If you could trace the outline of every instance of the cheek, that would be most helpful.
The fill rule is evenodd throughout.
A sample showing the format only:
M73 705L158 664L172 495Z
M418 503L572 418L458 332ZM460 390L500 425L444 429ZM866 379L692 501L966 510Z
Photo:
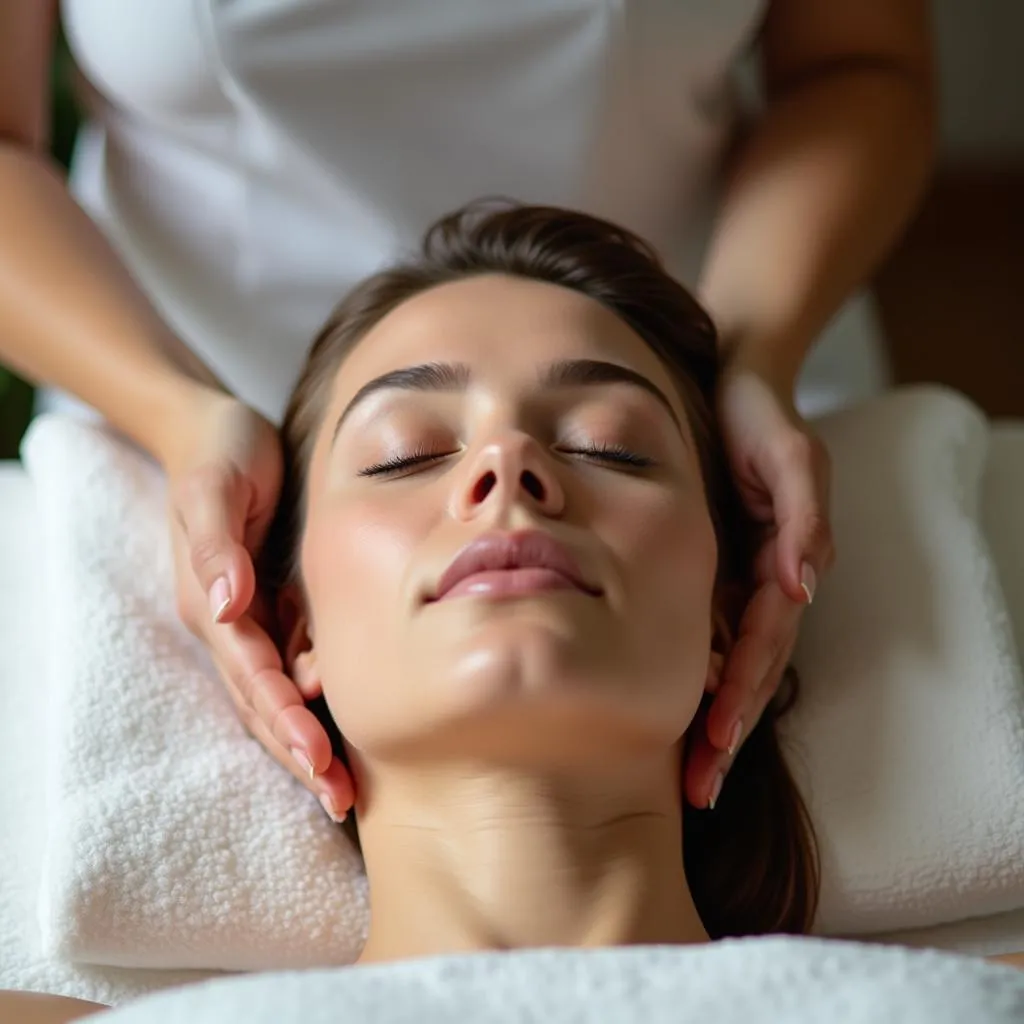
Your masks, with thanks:
M302 562L310 603L318 662L328 703L340 692L364 693L367 678L378 678L388 673L388 656L394 649L400 618L412 599L414 581L411 576L415 553L430 526L421 522L415 505L405 506L349 500L325 510L308 524L303 543Z
M630 589L638 588L661 603L695 602L709 609L717 563L717 547L713 528L704 498L700 492L656 493L632 504L629 509L622 509L607 524L607 532L626 572Z
M631 630L646 659L664 662L667 669L684 667L703 672L710 644L712 603L717 564L717 546L713 527L702 492L671 493L657 492L617 515L602 531L615 549L624 578L624 594Z

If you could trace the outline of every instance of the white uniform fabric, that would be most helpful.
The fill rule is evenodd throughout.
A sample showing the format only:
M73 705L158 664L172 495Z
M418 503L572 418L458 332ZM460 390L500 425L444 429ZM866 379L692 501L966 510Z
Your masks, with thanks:
M483 194L580 208L619 221L654 242L681 280L694 284L711 214L716 175L736 112L734 70L753 40L766 6L763 0L433 0L155 0L63 0L63 16L70 45L88 84L90 125L78 147L70 185L174 328L242 398L277 421L316 329L350 285L411 247L435 218ZM846 310L810 362L802 407L810 413L879 391L886 379L871 312L863 299Z

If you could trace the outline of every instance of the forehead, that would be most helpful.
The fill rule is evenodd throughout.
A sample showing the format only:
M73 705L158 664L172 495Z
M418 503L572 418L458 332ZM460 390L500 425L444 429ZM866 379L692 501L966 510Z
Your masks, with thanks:
M537 367L558 359L598 359L618 363L642 373L668 393L674 391L669 373L652 350L632 329L607 308L585 295L557 285L502 275L482 275L436 286L407 300L378 322L356 345L341 366L334 383L332 407L346 402L368 381L396 369L433 361L466 363L475 378L491 384L512 383L535 377Z

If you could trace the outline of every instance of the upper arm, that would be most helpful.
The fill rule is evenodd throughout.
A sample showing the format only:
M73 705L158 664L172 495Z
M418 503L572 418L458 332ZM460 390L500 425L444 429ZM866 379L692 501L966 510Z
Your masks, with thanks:
M38 150L46 147L49 130L49 68L57 20L57 0L0 0L0 140L11 140Z
M768 95L834 68L859 66L890 69L915 79L926 92L930 103L934 93L934 63L929 0L771 0L761 33L762 71Z

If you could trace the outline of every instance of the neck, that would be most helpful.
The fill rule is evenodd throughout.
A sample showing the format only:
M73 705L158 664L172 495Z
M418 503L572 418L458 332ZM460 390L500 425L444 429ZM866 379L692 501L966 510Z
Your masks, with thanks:
M378 771L360 782L359 791L373 796L359 812L360 832L371 892L371 926L360 963L453 952L547 946L593 946L708 942L684 875L677 751L656 763L587 773L586 780L468 765Z

